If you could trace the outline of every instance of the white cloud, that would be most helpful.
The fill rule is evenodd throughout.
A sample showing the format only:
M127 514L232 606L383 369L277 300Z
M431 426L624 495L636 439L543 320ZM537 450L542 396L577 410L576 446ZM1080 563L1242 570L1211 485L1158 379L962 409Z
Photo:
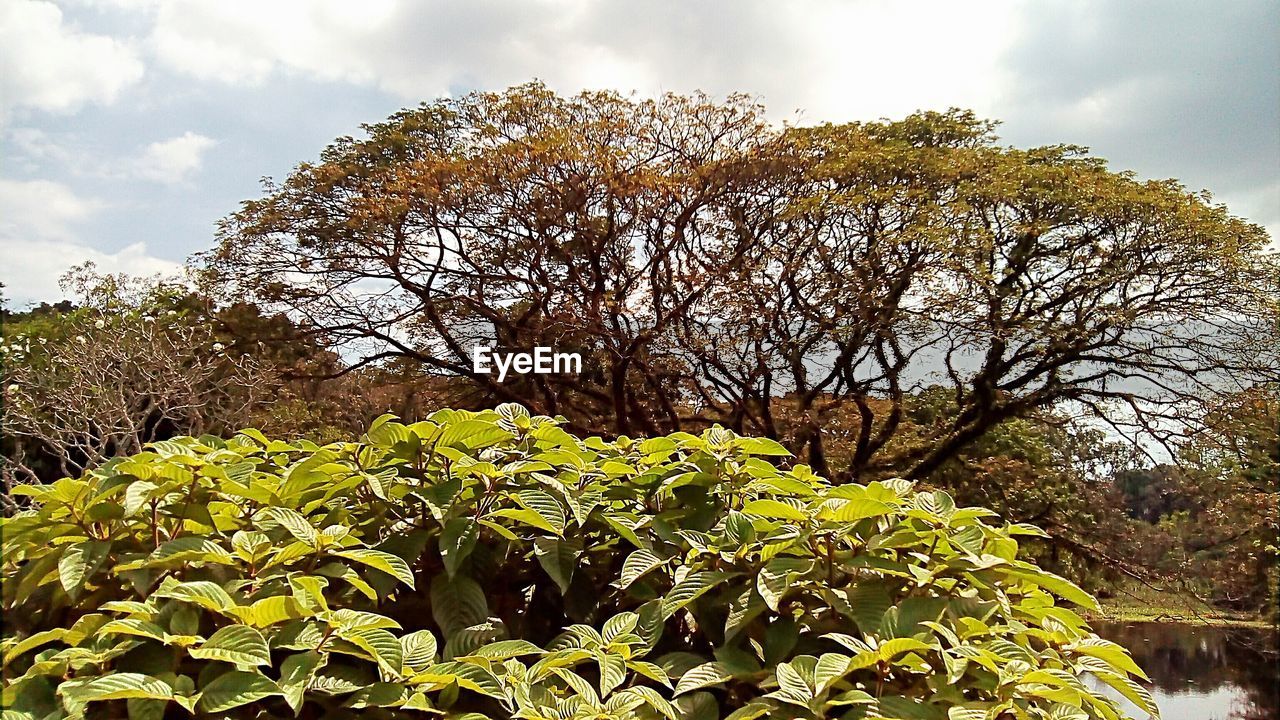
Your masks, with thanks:
M65 172L77 178L123 180L142 180L170 184L185 182L203 167L206 153L218 144L216 140L190 130L178 136L149 143L131 157L105 158L98 154L98 148L84 147L81 139L67 134L51 135L38 128L25 126L6 129L1 136L12 146L8 159L8 169L18 168L29 174L45 175L51 172Z
M123 273L142 276L154 275L177 276L182 268L181 264L150 255L145 243L139 242L110 253L76 243L36 241L0 236L0 255L17 261L0 265L0 280L4 285L4 297L11 308L20 309L29 304L41 302L55 302L66 297L59 285L59 279L74 265L91 260L102 273Z
M28 174L39 174L48 167L73 167L78 164L72 154L41 129L31 127L6 128L0 136L11 147L5 154L5 168L11 172L16 169Z
M204 154L215 145L216 141L208 137L189 131L180 136L149 144L141 156L132 163L130 174L144 179L165 183L176 183L184 181L188 176L201 168Z
M135 243L115 252L107 252L87 246L77 236L76 229L105 206L99 201L80 197L64 184L43 180L19 181L0 179L0 256L5 259L0 265L0 281L5 284L4 295L12 307L20 307L30 302L57 300L63 297L57 280L70 266L86 261L94 261L101 271L148 275L156 273L171 274L179 269L179 264L149 255L144 243Z
M65 241L74 238L73 226L87 219L104 205L100 201L80 197L65 185L45 180L16 181L0 178L0 237L21 237L27 239ZM10 260L9 265L13 265L13 256L7 256Z
M1018 144L1069 142L1087 145L1118 169L1130 169L1145 177L1179 177L1192 191L1208 188L1235 213L1264 225L1280 248L1280 114L1275 111L1280 105L1280 46L1274 29L1280 24L1280 5L1262 0L1209 4L1186 0L1162 4L1106 2L1102 0L1048 0L1020 7L1020 35L1000 62L1011 75L996 111L1009 121L1004 130Z
M149 42L159 61L171 69L202 79L234 84L266 82L274 73L372 85L410 101L430 99L458 87L500 88L536 77L563 91L605 87L645 94L700 89L719 94L742 91L760 94L781 117L801 108L811 120L877 117L952 105L989 109L1002 83L998 60L1011 40L1010 0L977 7L945 1L906 6L884 0L850 3L839 0L810 0L781 6L762 0L698 3L553 0L410 3L391 0L354 4L342 0L277 2L176 0L159 6ZM886 28L910 28L910 32L886 32Z
M312 0L77 0L94 8L86 17L111 18L115 41L77 28L47 2L0 0L0 20L25 7L27 35L56 37L49 54L84 74L103 64L79 51L72 41L107 46L136 61L131 32L158 72L147 86L149 99L169 113L191 112L176 127L210 127L207 102L233 94L262 104L244 117L255 133L279 120L315 130L319 122L290 105L297 102L343 102L367 121L379 121L388 103L375 93L313 84L322 80L378 89L407 104L473 88L498 89L537 77L563 93L603 87L649 95L664 91L749 92L760 96L774 117L807 123L897 117L921 108L965 107L1006 122L1001 131L1015 144L1070 142L1092 145L1120 169L1132 168L1149 177L1180 176L1191 188L1210 187L1234 209L1274 230L1280 222L1276 71L1280 48L1269 31L1280 13L1264 0L1209 6L1189 0L1163 8L1141 3L993 0L983 3L871 0L706 0L702 2L610 0L471 0L464 2ZM194 132L152 144L137 156L103 166L85 157L126 157L128 145L97 150L95 131L85 126L69 157L33 134L12 140L35 175L56 163L76 177L182 182L198 171L212 141ZM260 136L236 137L237 125L212 125L228 147L251 146ZM198 179L204 191L216 178L212 168ZM0 44L0 60L17 51ZM273 157L272 172L288 167Z
M213 4L199 0L181 0L159 4L149 45L160 61L175 70L197 78L232 83L261 83L275 67L304 71L323 78L356 81L370 81L377 67L365 51L390 29L395 0L379 0L354 3L344 0L286 0L264 3L253 0L225 0Z
M65 23L61 9L52 3L33 0L0 0L0 68L0 107L9 109L23 107L55 112L73 112L86 103L111 103L121 91L141 79L145 67L129 43L102 35L86 33Z

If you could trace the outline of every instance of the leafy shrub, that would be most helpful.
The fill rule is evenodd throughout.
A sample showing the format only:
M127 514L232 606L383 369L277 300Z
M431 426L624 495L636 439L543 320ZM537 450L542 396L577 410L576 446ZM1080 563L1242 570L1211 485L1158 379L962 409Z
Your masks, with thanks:
M227 441L207 436L162 442L75 479L19 488L30 508L4 521L4 718L111 717L196 717L699 718L1117 718L1112 702L1092 692L1084 676L1091 673L1147 709L1151 699L1131 677L1143 675L1123 649L1092 634L1079 616L1056 600L1092 606L1092 599L1069 582L1017 559L1018 536L1038 533L1033 527L991 525L989 510L957 507L944 492L914 492L906 482L832 486L804 466L782 471L765 458L787 454L774 441L737 436L723 429L642 440L576 439L549 419L509 405L479 413L444 410L410 426L384 415L357 443L281 443L250 429Z

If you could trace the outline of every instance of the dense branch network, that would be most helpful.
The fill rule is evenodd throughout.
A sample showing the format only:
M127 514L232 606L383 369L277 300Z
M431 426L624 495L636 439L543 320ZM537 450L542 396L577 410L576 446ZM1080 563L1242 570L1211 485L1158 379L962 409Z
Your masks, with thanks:
M1278 343L1280 278L1265 232L1171 181L1142 182L1069 145L1021 150L998 146L992 125L965 112L921 113L897 122L778 128L748 99L674 96L642 101L605 92L562 97L537 84L421 105L366 128L366 139L343 138L222 224L219 247L203 258L218 292L275 306L349 349L354 365L406 357L428 373L463 379L475 405L514 400L540 413L563 415L575 431L648 435L716 423L779 439L824 474L854 478L892 473L924 478L1000 422L1067 403L1123 430L1165 437L1190 402L1280 379ZM469 353L478 344L523 351L541 345L582 353L582 374L498 377L473 371ZM945 388L953 406L923 442L899 433L910 398L935 385ZM832 438L828 418L851 409L855 420L848 437ZM831 442L841 443L840 464L831 462Z

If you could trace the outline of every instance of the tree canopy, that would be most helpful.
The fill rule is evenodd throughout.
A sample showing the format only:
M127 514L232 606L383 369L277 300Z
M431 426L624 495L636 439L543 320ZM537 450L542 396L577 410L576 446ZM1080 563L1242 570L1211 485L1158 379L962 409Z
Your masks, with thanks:
M1275 347L1280 276L1264 231L1172 181L1141 181L1070 145L1015 150L998 144L993 124L964 111L918 113L900 121L780 128L750 98L669 95L649 101L596 91L568 97L531 84L426 103L364 128L368 137L340 139L221 224L218 247L203 259L218 292L284 309L347 349L357 366L396 357L468 382L467 403L518 401L541 413L564 415L573 429L617 435L667 432L717 423L781 440L822 472L859 478L887 470L922 478L1003 420L1068 401L1122 429L1161 437L1189 399L1276 378L1280 362ZM583 354L582 374L507 377L473 372L470 351L477 344L522 351L541 345ZM890 443L903 421L907 397L931 384L945 387L956 409L923 444ZM825 420L850 406L858 418L840 467L829 467Z

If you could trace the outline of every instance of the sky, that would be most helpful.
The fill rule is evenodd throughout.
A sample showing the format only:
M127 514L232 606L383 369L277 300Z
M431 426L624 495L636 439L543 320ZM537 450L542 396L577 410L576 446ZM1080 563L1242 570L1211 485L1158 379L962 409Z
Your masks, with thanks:
M1208 189L1234 213L1261 224L1280 239L1280 3L1227 0L1221 3L1064 0L954 2L691 0L664 2L560 0L169 0L0 0L0 280L12 308L62 298L57 279L71 265L91 259L103 272L173 273L189 255L212 246L217 221L260 193L262 177L284 178L297 163L315 159L330 141L423 101L539 79L561 92L606 88L646 96L669 91L748 92L766 104L775 120L802 124L898 118L917 110L963 107L1000 122L1001 142L1017 146L1070 143L1088 146L1115 168L1150 178L1178 178L1193 190Z

